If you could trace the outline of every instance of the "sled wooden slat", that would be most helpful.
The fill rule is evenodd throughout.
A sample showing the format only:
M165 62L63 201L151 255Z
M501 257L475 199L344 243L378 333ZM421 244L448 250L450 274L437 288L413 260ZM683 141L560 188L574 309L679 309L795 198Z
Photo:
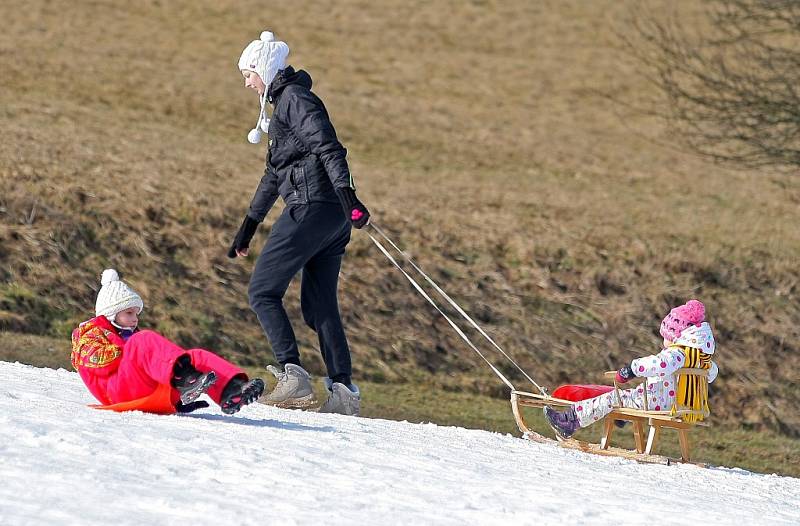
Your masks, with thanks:
M561 399L544 395L520 391L512 391L512 397L516 396L520 405L532 407L540 407L542 408L546 406L565 407L569 407L574 402L567 400Z

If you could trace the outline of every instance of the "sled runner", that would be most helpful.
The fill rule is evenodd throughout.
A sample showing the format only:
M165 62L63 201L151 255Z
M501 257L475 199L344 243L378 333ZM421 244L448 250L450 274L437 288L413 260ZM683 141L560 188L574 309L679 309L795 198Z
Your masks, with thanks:
M670 411L648 411L618 407L605 417L603 437L600 444L593 444L572 438L565 440L557 436L558 444L564 447L600 455L617 456L648 463L670 464L674 462L687 462L705 467L705 464L691 462L688 431L697 425L708 425L700 421L709 414L706 408L700 411L687 407L678 407L677 402ZM470 340L462 330L441 308L377 238L368 232L370 239L421 295L437 310L461 337L480 357L509 389L512 412L523 437L538 442L556 442L531 430L525 421L522 408L543 408L547 406L556 409L567 408L575 402L615 390L619 401L619 387L614 380L614 386L565 386L558 389L551 395L531 378L477 323L402 250L372 221L368 227L390 247L503 356L540 392L535 393L518 390ZM666 427L677 430L681 451L681 460L653 454L661 430ZM610 446L615 420L628 421L632 423L636 447L635 451ZM674 372L675 377L690 376L698 379L697 383L707 399L708 371L701 369L684 369ZM606 377L614 378L616 371L605 373ZM649 425L649 432L645 440L644 425ZM637 381L647 381L643 376ZM631 385L638 383L632 380Z

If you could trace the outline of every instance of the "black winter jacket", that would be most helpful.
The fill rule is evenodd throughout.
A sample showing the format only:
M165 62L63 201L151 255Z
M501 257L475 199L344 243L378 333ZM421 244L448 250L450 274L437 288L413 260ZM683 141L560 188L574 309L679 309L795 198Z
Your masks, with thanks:
M274 108L268 130L269 142L265 172L251 202L248 216L261 223L280 194L287 206L317 202L340 202L333 188L354 187L346 160L346 150L337 139L336 133L323 103L310 89L312 85L311 76L302 70L296 72L290 65L279 72L268 88L267 98Z

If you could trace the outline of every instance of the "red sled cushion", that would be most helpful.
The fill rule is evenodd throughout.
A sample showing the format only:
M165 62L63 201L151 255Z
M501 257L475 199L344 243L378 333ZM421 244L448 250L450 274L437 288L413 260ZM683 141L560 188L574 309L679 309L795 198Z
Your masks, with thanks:
M615 387L606 385L563 385L556 388L552 394L552 397L575 402L592 398L612 391Z

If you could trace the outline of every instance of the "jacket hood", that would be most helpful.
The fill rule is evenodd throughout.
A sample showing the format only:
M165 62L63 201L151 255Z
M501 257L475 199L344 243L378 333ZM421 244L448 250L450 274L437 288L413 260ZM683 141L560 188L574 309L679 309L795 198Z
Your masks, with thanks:
M681 334L674 343L678 345L699 349L702 353L712 355L715 351L715 340L710 326L708 322L704 322L698 326L691 325L682 331Z
M303 70L295 71L292 66L288 66L278 72L273 80L270 84L267 92L268 100L272 103L275 97L277 97L283 89L292 84L296 84L310 90L312 86L312 80L309 74Z

